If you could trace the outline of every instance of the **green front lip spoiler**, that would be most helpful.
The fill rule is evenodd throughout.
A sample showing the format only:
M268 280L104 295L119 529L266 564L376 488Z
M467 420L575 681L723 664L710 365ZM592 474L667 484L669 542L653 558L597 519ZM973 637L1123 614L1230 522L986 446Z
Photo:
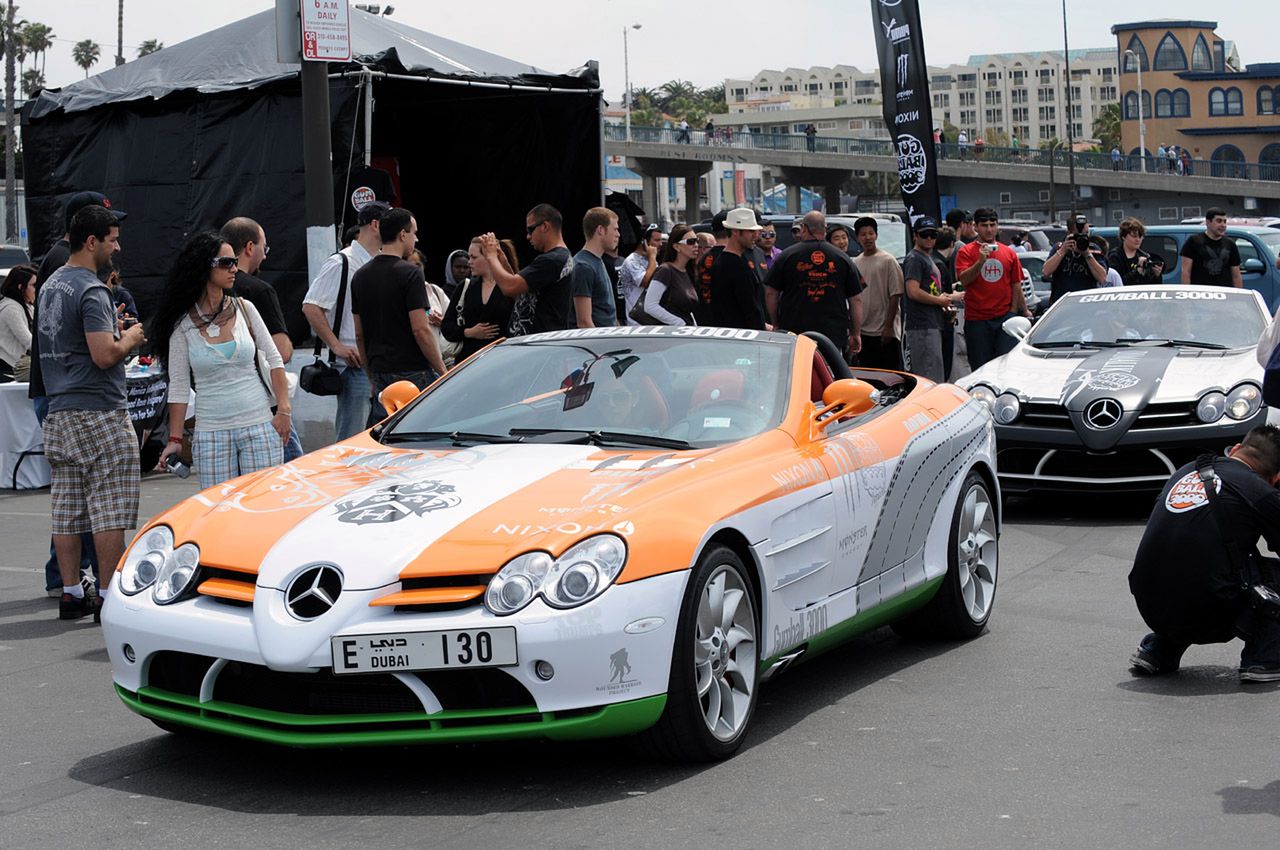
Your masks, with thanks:
M201 702L196 698L145 686L134 693L115 684L116 693L133 712L162 723L290 747L329 747L455 743L543 738L554 740L570 740L621 736L641 731L655 724L665 708L666 694L574 712L541 712L535 707L445 711L433 714L411 712L359 715L308 715L285 713L217 701Z

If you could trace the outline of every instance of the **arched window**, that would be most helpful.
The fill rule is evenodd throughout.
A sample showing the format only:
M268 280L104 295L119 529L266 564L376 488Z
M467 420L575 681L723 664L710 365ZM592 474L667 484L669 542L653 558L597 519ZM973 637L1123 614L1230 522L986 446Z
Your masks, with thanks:
M1139 101L1137 92L1127 92L1124 99L1124 120L1136 120L1139 118L1138 105Z
M1191 64L1191 71L1213 71L1214 67L1211 53L1203 34L1199 34L1194 45Z
M1172 113L1173 117L1190 117L1190 96L1186 89L1177 89L1172 92Z
M1170 31L1162 39L1156 51L1153 68L1157 71L1178 71L1187 69L1187 61L1185 53L1181 45Z
M1242 178L1246 176L1245 158L1243 152L1234 145L1227 144L1219 147L1212 154L1210 164L1211 175L1217 177L1225 177Z
M1222 88L1212 88L1209 93L1209 116L1222 116L1227 114L1226 101L1226 94Z
M1243 115L1243 100L1241 90L1232 86L1225 91L1226 109L1226 114L1234 116Z
M1259 87L1257 94L1257 111L1259 115L1268 115L1275 114L1275 91L1264 85Z
M1259 155L1260 175L1262 179L1275 180L1280 180L1280 143L1272 143L1264 147Z
M1133 56L1126 53L1122 55L1123 63L1123 73L1134 73L1140 68L1144 72L1149 71L1149 66L1147 54L1141 41L1135 33L1126 47L1126 51L1132 51L1137 57L1137 61Z
M1168 118L1173 116L1172 97L1172 93L1164 89L1159 89L1155 95L1155 118Z

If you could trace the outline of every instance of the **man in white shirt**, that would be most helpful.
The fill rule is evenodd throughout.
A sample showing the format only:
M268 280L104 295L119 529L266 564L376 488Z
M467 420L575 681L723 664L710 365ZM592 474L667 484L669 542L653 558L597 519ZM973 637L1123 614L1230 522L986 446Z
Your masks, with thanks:
M389 205L379 201L373 201L360 208L358 215L359 233L350 245L327 260L312 283L303 301L303 312L318 339L338 358L336 364L342 373L343 387L337 398L337 410L335 418L336 440L344 440L365 428L370 406L370 387L358 349L352 311L350 280L358 270L381 251L382 244L378 224L380 217L391 209ZM338 305L340 289L344 289L338 333L334 335L334 312ZM346 287L343 286L343 257L346 257Z
M636 244L634 251L625 258L619 271L620 283L624 298L627 324L634 325L640 324L630 317L630 312L640 298L659 265L657 259L662 237L661 228L656 224L649 224L644 232L644 238Z

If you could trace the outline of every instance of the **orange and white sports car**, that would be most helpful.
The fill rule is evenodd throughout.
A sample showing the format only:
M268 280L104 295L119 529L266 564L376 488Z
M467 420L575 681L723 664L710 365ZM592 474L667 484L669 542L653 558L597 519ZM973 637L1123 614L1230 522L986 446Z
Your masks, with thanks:
M602 737L637 733L659 753L692 761L727 757L748 733L761 681L858 633L892 621L901 630L973 637L990 617L997 576L999 517L993 426L987 407L960 389L900 373L850 370L826 338L707 327L640 326L554 332L500 342L479 353L421 394L405 383L382 394L393 415L370 431L282 466L208 489L152 519L129 546L102 617L117 692L128 707L168 729L197 729L294 746Z

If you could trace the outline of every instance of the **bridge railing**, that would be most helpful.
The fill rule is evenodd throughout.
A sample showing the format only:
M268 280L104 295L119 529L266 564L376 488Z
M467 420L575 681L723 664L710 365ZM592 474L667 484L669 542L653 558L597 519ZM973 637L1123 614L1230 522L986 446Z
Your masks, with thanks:
M716 128L712 133L690 128L687 132L673 127L631 127L631 141L639 143L682 144L743 149L863 155L894 156L897 152L894 143L886 139L868 139L745 132L733 127ZM1179 161L1147 156L1145 172L1166 175L1175 179L1181 176L1207 176L1232 179L1280 181L1280 163L1257 164L1231 161L1195 159ZM1048 149L947 143L938 146L938 158L1000 164L1069 167L1069 153L1063 148ZM1104 152L1075 152L1074 159L1076 169L1136 172L1143 171L1142 157L1121 155L1118 159ZM627 141L624 125L605 124L605 139L612 141Z

